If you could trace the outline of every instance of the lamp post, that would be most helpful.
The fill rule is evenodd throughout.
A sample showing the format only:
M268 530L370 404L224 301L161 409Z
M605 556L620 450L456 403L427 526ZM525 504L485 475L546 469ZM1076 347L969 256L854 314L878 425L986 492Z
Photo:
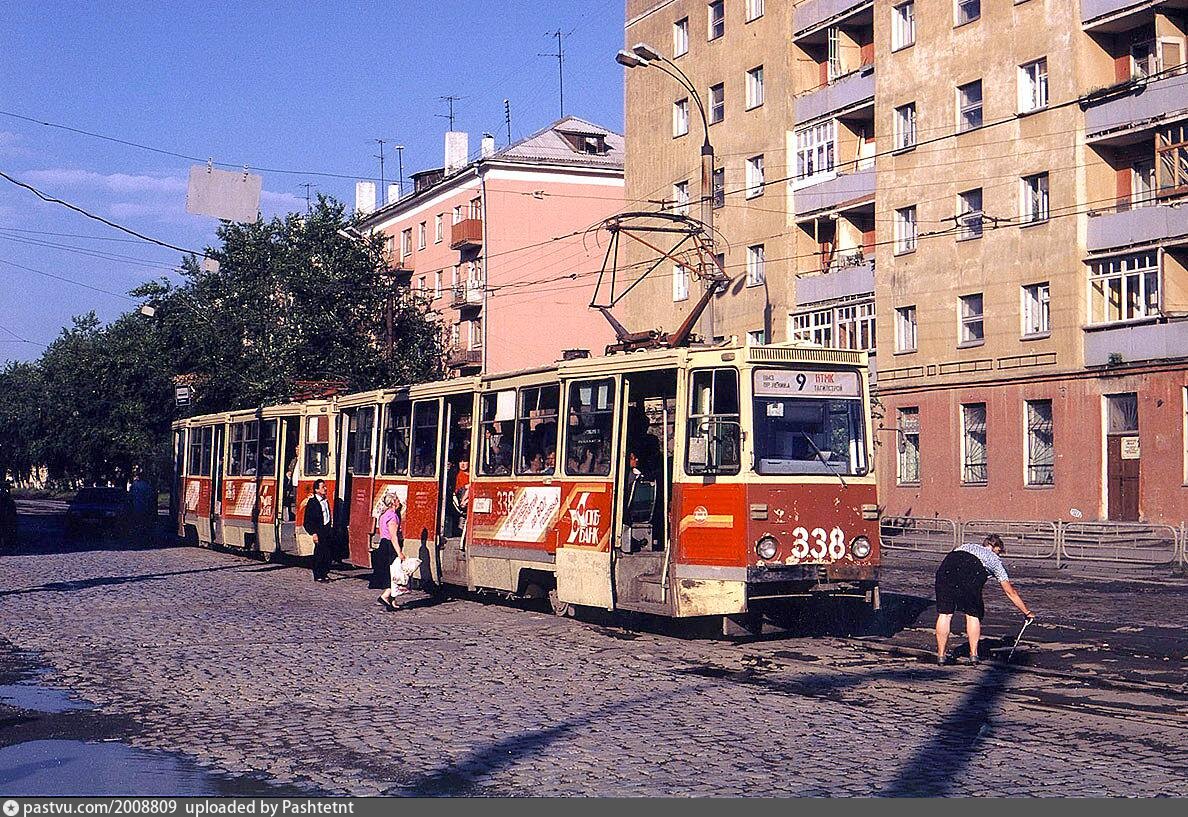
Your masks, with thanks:
M709 123L703 101L694 84L680 68L654 48L644 43L639 43L629 50L620 50L615 57L617 62L627 68L655 67L678 82L690 95L696 105L702 120L704 137L701 149L701 220L705 227L705 235L712 257L714 246L713 209L714 150L709 138ZM711 297L702 320L702 334L711 344L714 340L715 331L714 302ZM703 282L707 288L718 286L717 276Z

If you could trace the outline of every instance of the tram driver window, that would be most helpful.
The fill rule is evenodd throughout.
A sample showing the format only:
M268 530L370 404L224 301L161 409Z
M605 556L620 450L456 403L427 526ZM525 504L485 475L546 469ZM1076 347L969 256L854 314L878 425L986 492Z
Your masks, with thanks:
M556 471L556 453L559 400L559 385L525 388L520 391L517 472L523 475L553 475Z
M691 376L690 405L686 446L686 472L691 475L736 474L740 471L740 451L741 431L739 405L738 372L731 368L694 371Z
M329 475L329 416L310 416L307 421L303 474L308 477L323 477Z
M868 471L864 424L865 418L859 375L853 372L832 372L757 370L755 374L754 419L755 471L764 475L865 475ZM829 378L830 392L824 393L813 388L813 381L820 378Z
M389 405L385 411L382 445L381 474L386 475L404 475L408 473L410 437L410 405L406 402L396 402Z
M505 476L511 474L512 456L515 416L516 393L513 389L483 395L481 405L480 475Z
M417 477L433 477L436 473L439 405L436 400L415 403L413 410L413 442L411 475Z
M569 394L565 448L567 473L574 475L608 476L611 471L614 392L614 381L610 379L578 382L571 385Z

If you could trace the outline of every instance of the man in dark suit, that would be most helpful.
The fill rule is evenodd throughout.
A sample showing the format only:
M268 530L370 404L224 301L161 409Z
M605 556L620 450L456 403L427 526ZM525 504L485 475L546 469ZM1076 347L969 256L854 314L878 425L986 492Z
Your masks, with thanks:
M315 581L322 582L330 581L328 575L331 563L334 557L334 535L330 506L327 496L327 487L324 480L319 479L314 482L314 492L305 506L303 524L304 529L314 538L314 549L312 570Z

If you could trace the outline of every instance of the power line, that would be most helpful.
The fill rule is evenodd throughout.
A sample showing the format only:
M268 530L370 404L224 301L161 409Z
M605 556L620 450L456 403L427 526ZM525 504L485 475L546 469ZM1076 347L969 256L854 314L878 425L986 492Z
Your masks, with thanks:
M1 258L0 263L45 277L68 283L97 292L126 300L135 303L139 303L135 299L128 295L88 284L74 279L29 267Z

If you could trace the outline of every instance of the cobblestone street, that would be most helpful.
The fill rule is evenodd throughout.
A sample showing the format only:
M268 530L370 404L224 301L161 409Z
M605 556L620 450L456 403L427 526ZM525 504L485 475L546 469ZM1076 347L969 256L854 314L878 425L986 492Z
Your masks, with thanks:
M671 632L564 618L510 604L457 598L435 603L417 593L398 614L380 608L361 573L336 573L330 585L314 584L308 570L199 549L39 551L29 546L0 560L0 674L24 662L47 671L40 682L67 690L122 726L110 735L141 749L174 752L246 788L270 785L319 793L438 795L1185 795L1188 708L1181 687L1166 683L1093 682L1036 666L937 667L887 648L924 631L915 625L891 638L777 637L742 643L713 639L684 628ZM1130 635L1183 620L1181 586L1135 609ZM1071 592L1069 583L1050 582L1048 591L1022 581L1020 588L1049 622L1081 612L1052 608ZM931 595L920 571L890 571L889 601ZM1149 654L1167 678L1184 678L1183 637L1164 655ZM36 716L0 730L0 747L32 739ZM990 588L991 618L1004 634L1013 625ZM1109 591L1119 604L1142 593L1125 586ZM19 795L22 781L9 775L0 788ZM1081 656L1078 672L1093 670Z

